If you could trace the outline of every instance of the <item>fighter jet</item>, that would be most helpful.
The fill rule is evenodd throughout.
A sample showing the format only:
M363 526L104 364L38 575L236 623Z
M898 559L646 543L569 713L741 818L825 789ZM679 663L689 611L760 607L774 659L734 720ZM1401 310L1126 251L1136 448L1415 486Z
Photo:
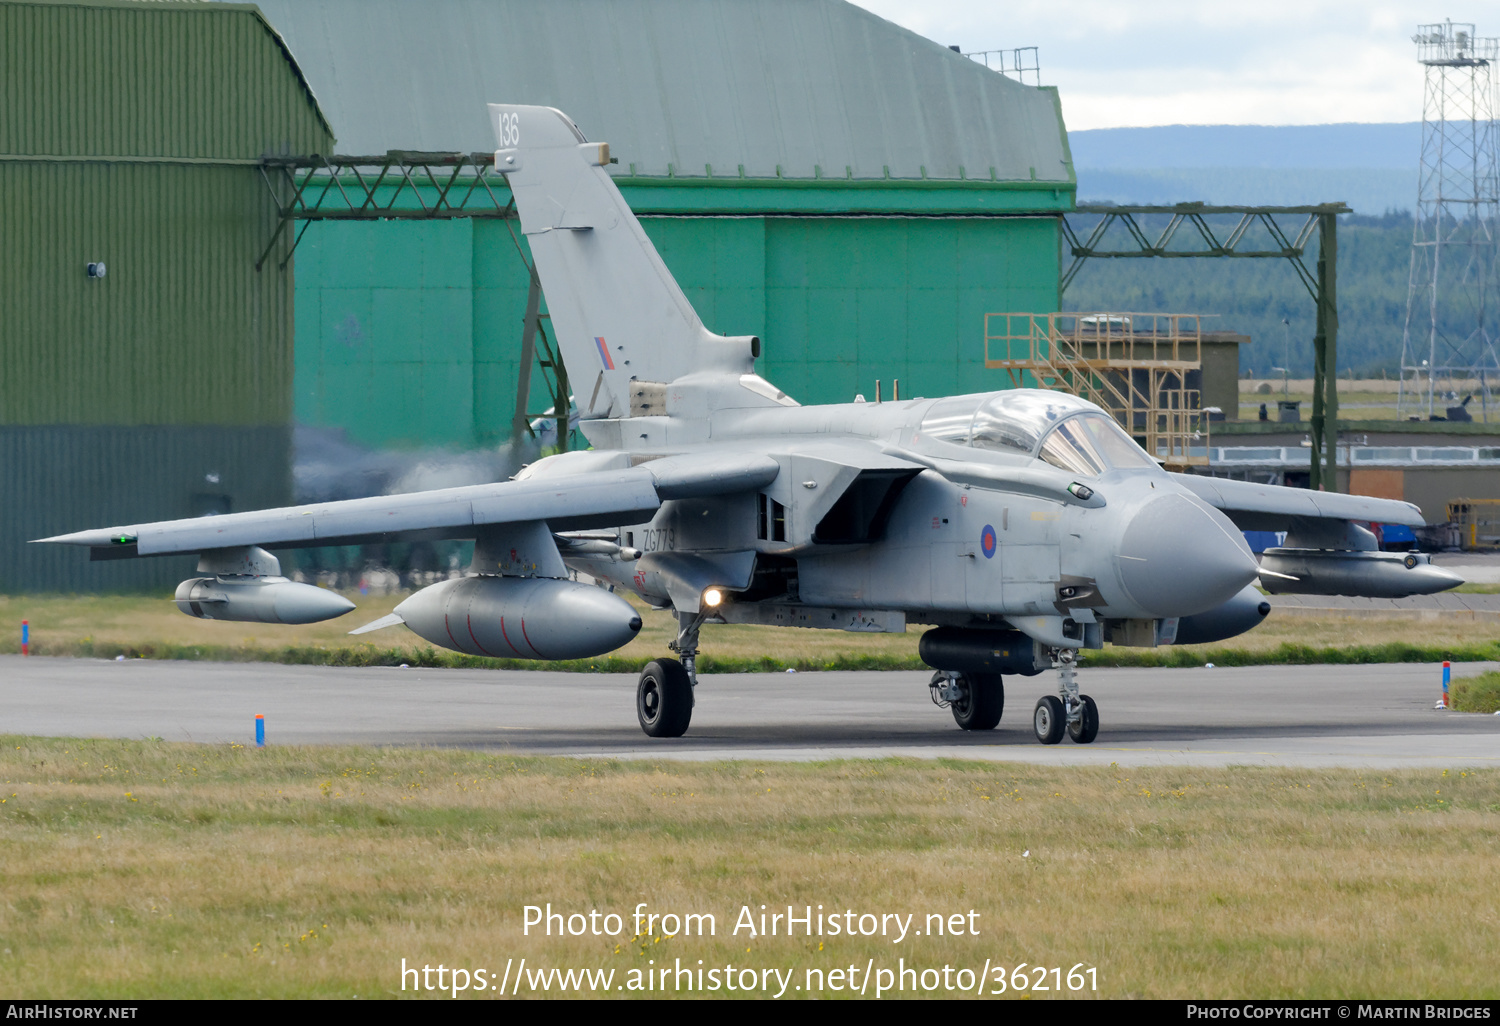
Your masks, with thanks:
M1256 582L1271 590L1392 596L1441 590L1462 582L1419 554L1383 554L1360 522L1421 525L1419 509L1407 503L1169 473L1101 408L1068 394L1026 388L951 397L803 406L754 371L761 340L707 331L608 175L609 145L590 141L564 113L542 106L491 105L496 169L508 179L577 398L579 425L594 448L542 458L507 482L85 531L43 540L89 547L93 559L199 553L198 574L177 588L176 602L189 616L302 624L341 615L353 605L334 593L286 580L268 549L428 538L475 540L467 575L422 589L355 635L401 624L435 645L470 654L540 660L589 657L617 649L635 637L642 620L619 591L676 614L675 652L646 665L637 683L638 724L649 737L681 736L691 720L701 628L720 622L867 632L898 632L927 624L918 651L934 671L929 694L964 730L992 730L1003 716L1005 675L1055 671L1059 688L1031 710L1038 741L1092 743L1100 728L1099 710L1078 684L1078 653L1106 645L1156 646L1221 640L1251 629L1269 612ZM1286 543L1258 563L1242 536L1245 529L1287 531Z

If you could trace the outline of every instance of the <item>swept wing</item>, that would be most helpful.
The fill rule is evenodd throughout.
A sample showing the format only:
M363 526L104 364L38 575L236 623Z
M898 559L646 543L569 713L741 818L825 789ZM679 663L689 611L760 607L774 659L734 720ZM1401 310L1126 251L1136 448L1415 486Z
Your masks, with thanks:
M1294 518L1303 518L1395 524L1413 527L1423 526L1425 521L1418 506L1403 501L1256 484L1247 482L1174 473L1173 478L1208 503L1222 511L1242 530L1286 530Z
M694 459L670 458L625 469L553 475L500 483L106 528L55 536L40 541L90 547L94 559L193 553L249 546L284 548L358 544L424 538L473 538L480 529L511 523L545 521L553 531L580 530L649 520L664 500L713 495L760 487L774 479L780 468L774 459L758 454L722 454Z

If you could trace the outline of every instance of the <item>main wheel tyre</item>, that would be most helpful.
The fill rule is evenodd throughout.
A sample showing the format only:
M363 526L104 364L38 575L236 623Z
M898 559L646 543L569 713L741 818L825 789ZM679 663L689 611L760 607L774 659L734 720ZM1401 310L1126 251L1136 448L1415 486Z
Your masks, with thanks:
M1078 722L1068 722L1067 731L1073 741L1079 744L1088 744L1095 740L1099 727L1099 718L1096 704L1089 696L1081 695L1080 700L1082 707Z
M955 721L960 728L967 730L993 730L1002 718L1004 703L1004 692L1003 677L999 674L986 674L964 673L956 681L961 696L950 704Z
M669 658L648 663L640 675L637 692L637 709L640 726L646 735L653 737L678 737L684 734L689 725L693 707L692 685L685 669L678 660Z
M1043 696L1036 704L1034 711L1034 730L1039 741L1044 744L1051 745L1059 743L1063 736L1066 724L1066 718L1061 701L1056 696Z

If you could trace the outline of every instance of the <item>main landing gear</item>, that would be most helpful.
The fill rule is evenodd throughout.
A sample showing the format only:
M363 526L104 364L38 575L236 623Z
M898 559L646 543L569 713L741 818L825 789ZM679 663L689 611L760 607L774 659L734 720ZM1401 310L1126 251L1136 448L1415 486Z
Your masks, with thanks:
M682 663L675 659L667 658L647 663L638 679L637 700L638 720L643 731L650 737L680 737L686 730L690 722L694 701L692 683Z
M688 729L695 703L694 692L696 685L696 656L700 628L707 614L678 613L680 635L669 647L680 655L682 660L666 658L648 663L638 679L637 698L638 720L643 731L650 737L681 737Z
M932 700L937 706L950 708L958 726L965 730L992 730L998 725L1002 717L1004 705L1004 687L1002 674L996 673L974 673L939 670L933 677L929 685Z
M1038 701L1034 709L1033 720L1035 734L1041 743L1050 745L1059 743L1065 731L1078 744L1088 744L1095 740L1099 727L1098 708L1091 697L1079 693L1076 677L1077 649L1061 649L1055 655L1059 677L1059 697L1045 696Z

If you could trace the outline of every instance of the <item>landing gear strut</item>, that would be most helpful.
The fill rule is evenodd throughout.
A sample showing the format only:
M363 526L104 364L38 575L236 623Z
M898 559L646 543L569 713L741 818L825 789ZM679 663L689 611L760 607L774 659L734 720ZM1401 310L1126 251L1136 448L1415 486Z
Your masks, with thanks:
M637 700L638 720L643 731L650 737L680 737L688 730L695 702L696 659L699 630L706 617L705 613L679 613L679 636L669 646L681 659L666 658L648 663L638 679Z
M1079 693L1076 677L1077 649L1061 649L1055 653L1059 679L1059 697L1045 696L1037 702L1034 712L1034 729L1039 742L1050 745L1060 742L1065 731L1078 744L1088 744L1095 740L1099 726L1097 706L1091 697Z
M940 707L949 707L958 726L965 730L990 730L995 728L1001 720L1004 706L1004 687L1002 674L965 673L939 670L933 677L929 685L933 702Z
M696 665L696 656L700 629L708 614L704 611L697 613L678 612L679 632L677 639L668 645L671 650L678 653L681 658L683 666L693 687L697 686Z

